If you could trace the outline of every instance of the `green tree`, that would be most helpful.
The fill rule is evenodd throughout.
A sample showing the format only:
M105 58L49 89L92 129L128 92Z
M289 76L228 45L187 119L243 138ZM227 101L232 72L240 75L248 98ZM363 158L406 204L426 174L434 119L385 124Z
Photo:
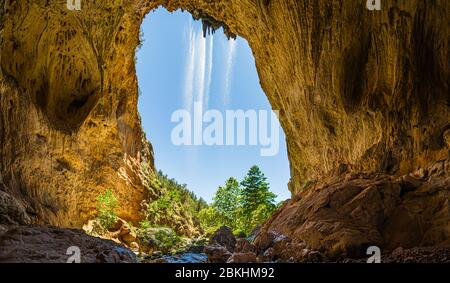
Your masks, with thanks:
M242 230L248 232L253 229L255 224L259 224L269 217L276 207L275 202L276 195L269 191L269 186L267 179L258 166L252 166L250 169L244 179L241 183L242 187L241 204L241 212Z
M107 190L104 194L100 194L97 198L98 203L97 208L99 212L98 219L103 228L108 229L117 222L118 217L115 211L118 205L118 201L114 194L113 194L112 190Z
M202 229L207 233L205 234L211 234L217 230L222 224L221 218L219 214L215 208L211 206L204 208L198 213L198 217L201 224Z
M240 198L241 190L239 183L235 178L231 177L226 181L225 186L220 186L217 191L214 198L213 206L221 217L224 222L221 224L228 226L232 228L236 228L238 223L239 202Z

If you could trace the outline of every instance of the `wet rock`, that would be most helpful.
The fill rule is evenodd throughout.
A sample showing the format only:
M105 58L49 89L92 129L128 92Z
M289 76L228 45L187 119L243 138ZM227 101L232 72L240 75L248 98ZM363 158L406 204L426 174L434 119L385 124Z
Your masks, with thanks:
M190 253L203 253L203 252L205 248L205 246L202 246L196 245L194 246L189 246L186 251Z

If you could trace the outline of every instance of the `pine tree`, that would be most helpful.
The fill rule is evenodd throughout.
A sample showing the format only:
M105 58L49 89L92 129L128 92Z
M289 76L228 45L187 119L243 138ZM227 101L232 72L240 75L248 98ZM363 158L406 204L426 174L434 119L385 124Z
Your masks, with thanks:
M253 228L252 225L258 224L265 220L273 211L276 207L275 202L276 195L269 191L269 185L267 179L258 166L251 167L243 181L241 183L242 187L241 200L241 209L243 224L243 228L245 231L249 231Z

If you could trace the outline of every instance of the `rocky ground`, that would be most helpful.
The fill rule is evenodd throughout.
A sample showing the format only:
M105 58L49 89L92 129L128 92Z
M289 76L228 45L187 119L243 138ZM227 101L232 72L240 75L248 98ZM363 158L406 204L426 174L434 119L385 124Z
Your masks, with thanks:
M52 227L32 225L33 226L0 226L0 263L10 262L23 263L66 263L74 253L69 247L78 247L80 250L80 259L82 263L130 263L137 262L137 257L133 252L123 246L111 241L89 236L83 230L56 228Z
M284 260L292 258L301 262L305 256L303 251L305 248L320 252L329 259L359 258L364 257L368 246L378 246L382 252L390 252L399 247L410 249L418 247L446 247L450 245L450 158L437 161L430 166L402 176L396 176L380 174L348 173L310 186L294 198L286 202L263 226L254 243L257 248Z
M223 227L215 233L209 244L204 250L208 257L208 262L215 263L249 263L272 262L309 263L335 262L342 263L366 263L370 255L358 258L329 258L321 252L313 250L305 244L301 244L293 245L288 237L281 234L272 234L273 237L269 247L264 250L261 250L247 239L242 238L236 239L228 228ZM409 249L404 249L400 247L391 252L381 254L381 263L450 263L450 246L443 246L441 247L417 247Z
M156 228L150 228L140 235L128 222L120 219L107 233L96 234L96 221L89 221L82 230L30 225L24 209L0 190L0 254L0 262L66 262L69 257L66 250L73 245L80 248L82 262L198 262L225 263L282 262L366 262L368 246L380 247L382 262L450 262L450 157L435 162L430 166L402 176L362 173L358 174L348 173L305 187L301 193L287 202L263 225L248 238L236 238L230 228L222 227L211 236L207 244L187 241L181 250L159 253L156 247L154 235L160 231L170 235L170 231L161 231Z
M215 232L206 246L192 246L183 251L173 254L163 254L157 251L151 255L137 254L124 246L113 241L98 238L88 235L83 230L57 228L34 225L28 226L0 226L0 263L10 262L37 263L65 263L73 254L68 248L75 246L80 248L80 258L83 263L204 263L251 263L274 262L307 263L337 262L342 263L366 263L369 256L357 258L329 258L321 252L313 250L305 244L292 245L288 237L281 234L272 233L272 241L267 249L263 250L254 245L249 238L236 238L229 227L222 227ZM391 252L383 253L381 257L381 262L386 263L450 263L450 246L443 247L418 247L406 249L400 247ZM292 256L293 252L297 257Z
M389 253L383 254L381 257L381 262L386 263L450 263L450 247L419 247L408 249L404 249L400 247ZM341 262L348 263L362 263L366 262L366 259L361 259L357 260L353 259L346 259Z

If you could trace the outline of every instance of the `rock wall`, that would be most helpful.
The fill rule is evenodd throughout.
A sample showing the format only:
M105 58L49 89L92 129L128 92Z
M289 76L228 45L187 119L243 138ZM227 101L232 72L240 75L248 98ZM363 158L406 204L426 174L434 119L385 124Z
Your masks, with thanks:
M385 0L381 11L367 11L364 1L322 0L213 0L126 0L104 1L82 0L82 11L68 11L64 1L7 0L0 3L0 64L1 68L0 127L0 174L5 192L22 206L33 221L68 226L78 226L95 214L95 196L111 187L122 201L120 217L138 221L139 204L146 194L138 177L127 169L127 159L140 160L144 149L137 107L137 88L134 57L135 49L139 42L139 28L144 16L161 3L170 11L181 8L198 17L207 17L223 25L229 34L236 34L247 39L254 53L261 84L274 109L280 110L280 120L286 134L291 171L290 190L295 196L315 180L347 172L371 171L394 175L406 174L447 156L449 149L450 122L449 71L449 1Z
M226 24L231 31L247 39L254 53L261 84L274 109L279 109L282 126L286 132L292 180L290 186L292 192L298 192L307 181L346 171L375 171L393 174L405 174L444 157L450 148L444 141L450 128L449 64L449 21L447 15L450 10L450 3L446 1L426 1L416 0L382 1L382 11L368 11L364 1L333 1L325 0L297 1L293 0L273 1L267 0L255 1L237 0L233 1L167 1L166 6L171 10L181 6L195 14L201 11Z
M64 1L2 1L0 62L1 66L0 83L0 180L9 195L23 206L33 222L63 226L80 227L88 219L96 216L96 196L111 188L121 202L119 215L127 220L138 221L140 217L140 203L147 193L137 175L133 172L130 159L140 161L145 155L152 164L151 150L142 142L143 138L137 107L137 82L135 74L134 47L138 45L139 26L141 17L137 15L128 1L102 1L83 1L83 11L68 11Z
M450 247L450 153L447 159L436 162L431 166L406 175L397 177L383 174L360 174L350 173L328 179L316 184L312 185L299 196L286 202L263 227L254 243L262 254L270 249L271 260L276 259L302 261L308 255L304 250L321 252L328 259L358 258L367 256L366 251L369 246L378 246L384 254L399 247L408 248L438 246Z

